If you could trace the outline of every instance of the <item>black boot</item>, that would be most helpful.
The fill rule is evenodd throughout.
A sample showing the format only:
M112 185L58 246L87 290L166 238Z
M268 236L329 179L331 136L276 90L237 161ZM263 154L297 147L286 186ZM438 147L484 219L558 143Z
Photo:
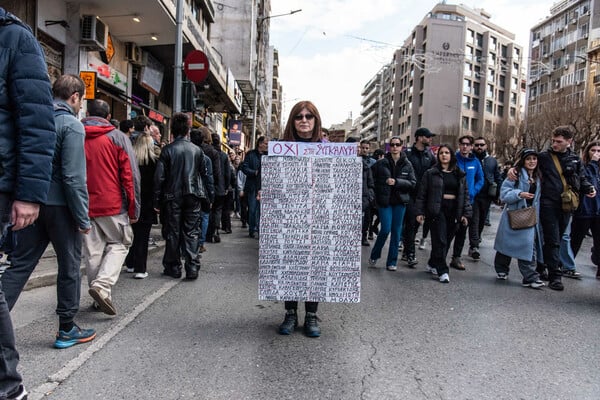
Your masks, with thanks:
M280 326L278 330L279 334L286 335L290 335L295 329L298 325L297 313L295 309L291 309L286 312L284 320Z
M316 314L317 313L307 312L305 317L304 328L304 332L306 336L311 337L320 337L321 333L320 328L318 324L318 318Z
M370 246L369 241L367 239L367 235L364 233L363 232L361 243L362 246L366 246L366 247Z

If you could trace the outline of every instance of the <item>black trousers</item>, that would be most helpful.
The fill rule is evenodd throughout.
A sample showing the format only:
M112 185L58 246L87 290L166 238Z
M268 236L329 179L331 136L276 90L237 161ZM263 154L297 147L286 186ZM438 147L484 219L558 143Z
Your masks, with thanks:
M571 245L574 256L576 256L588 231L591 230L593 242L591 262L598 265L598 260L600 260L600 217L580 217L576 218L574 217L572 221L571 230Z
M438 275L448 273L449 269L446 259L453 237L456 241L455 235L462 225L456 219L456 199L453 200L443 200L440 214L431 218L430 221L431 247L430 257L428 262L429 266L436 268Z
M227 231L231 231L232 226L231 223L231 214L234 208L234 195L233 191L229 191L224 197L223 202L223 207L221 215L221 229Z
M472 221L475 230L476 227L476 235L470 233L470 247L478 247L481 242L481 235L484 228L487 215L488 215L492 200L488 195L475 196L473 207L473 216Z
M407 204L406 211L404 219L403 240L403 253L410 256L415 256L415 238L420 225L416 219L416 208L415 199L411 197L409 203Z
M10 254L12 266L6 270L2 277L2 283L8 307L12 309L31 274L33 272L49 243L53 245L57 257L58 271L56 284L57 302L56 313L58 314L60 323L71 323L79 309L81 280L80 271L82 244L82 236L67 206L41 206L39 216L35 223L15 233L16 243Z
M144 222L139 221L139 222L132 224L132 228L134 236L133 241L125 261L127 268L133 268L135 273L144 273L147 269L147 263L148 249L151 229L152 227L152 223Z
M219 236L219 225L221 221L225 199L225 195L221 196L216 196L212 205L209 220L209 224L207 232L206 241L211 242L214 236Z
M316 313L318 308L318 302L305 302L305 312L311 312ZM298 302L296 301L285 301L285 309L288 310L297 310L298 306Z
M181 270L181 252L184 251L185 266L186 272L192 272L197 271L200 267L199 252L198 254L199 247L201 212L201 200L195 196L186 196L181 199L170 201L164 207L166 214L164 219L166 236L165 251L163 258L163 266L166 270L174 272Z
M571 217L570 213L564 212L560 207L555 207L541 206L539 215L542 228L543 238L543 250L544 262L547 268L550 281L560 280L562 274L559 266L560 262L559 252L561 239L565 231Z
M245 195L240 197L240 218L242 225L246 225L248 222L248 203L247 196Z

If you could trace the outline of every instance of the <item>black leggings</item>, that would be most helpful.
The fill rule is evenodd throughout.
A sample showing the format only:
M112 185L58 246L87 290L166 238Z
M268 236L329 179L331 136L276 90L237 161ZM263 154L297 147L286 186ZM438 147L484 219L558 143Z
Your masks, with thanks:
M305 302L305 311L308 312L316 313L317 311L318 306L319 302ZM285 309L288 310L297 310L298 306L298 302L296 301L285 301Z

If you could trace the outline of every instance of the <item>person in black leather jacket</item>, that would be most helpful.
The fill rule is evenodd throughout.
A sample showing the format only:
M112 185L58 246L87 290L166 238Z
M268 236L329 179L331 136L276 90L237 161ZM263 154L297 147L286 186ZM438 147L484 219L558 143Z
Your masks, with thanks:
M381 256L382 249L391 231L391 236L386 264L386 268L390 271L397 270L398 249L402 234L403 223L406 206L410 199L410 193L416 185L416 180L413 168L405 153L402 152L402 140L398 137L391 137L390 142L390 152L373 166L372 170L375 183L375 198L379 211L379 216L381 223L381 227L369 259L369 266L374 267L376 262Z
M181 278L181 251L184 251L186 279L190 280L197 279L200 266L199 249L201 210L207 208L209 204L201 177L205 173L204 154L202 150L191 142L189 136L189 117L183 113L174 113L171 124L171 131L176 140L163 148L157 164L154 180L154 207L157 212L163 211L164 228L166 244L163 260L164 274L176 278Z

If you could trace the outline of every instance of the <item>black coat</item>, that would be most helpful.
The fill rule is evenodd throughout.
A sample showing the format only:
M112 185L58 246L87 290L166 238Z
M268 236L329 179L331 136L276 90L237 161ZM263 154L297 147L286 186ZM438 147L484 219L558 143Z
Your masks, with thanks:
M187 195L193 195L208 202L201 176L205 174L204 155L202 149L195 145L187 138L177 137L175 141L163 148L158 162L154 178L154 208L160 208L161 203L181 199Z
M428 218L433 218L439 216L442 205L444 190L442 172L437 164L424 174L419 186L416 202L417 215L424 215ZM456 199L457 203L457 209L456 220L458 221L463 217L472 218L472 208L470 203L466 179L466 175L461 169L457 167L454 172L458 178L459 182L458 194Z
M366 158L362 158L363 163L362 180L362 210L365 211L370 208L373 204L375 200L374 186L374 180L370 166L368 161Z
M375 183L375 198L378 207L385 207L402 204L407 204L410 199L410 193L416 185L416 180L412 164L408 160L406 154L400 152L400 158L396 164L389 153L382 159L378 160L372 168L373 176ZM393 178L396 180L395 185L391 186L386 183L387 178Z

